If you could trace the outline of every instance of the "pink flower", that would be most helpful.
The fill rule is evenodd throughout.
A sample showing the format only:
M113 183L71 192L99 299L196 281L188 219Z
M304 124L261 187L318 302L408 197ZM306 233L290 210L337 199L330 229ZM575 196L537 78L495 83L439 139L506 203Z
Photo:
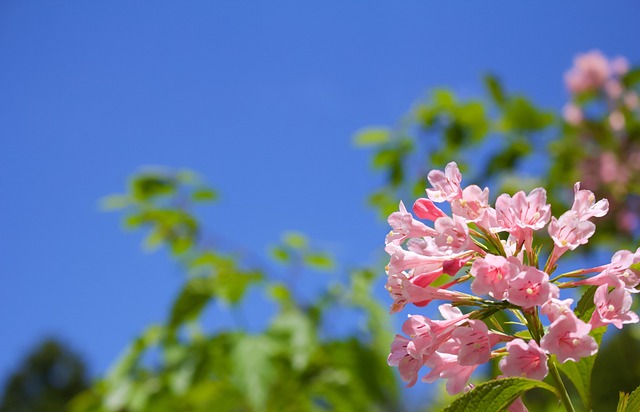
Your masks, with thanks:
M619 56L612 60L610 65L611 67L612 72L616 75L621 76L625 74L629 71L629 63L628 61L625 57Z
M468 227L466 223L460 218L456 216L452 218L447 216L439 218L435 221L434 226L437 234L433 236L433 242L437 251L441 254L448 255L468 251L470 243Z
M488 188L482 189L474 184L465 188L462 192L462 197L453 199L451 202L452 213L468 222L476 222L482 219L489 208L488 199L489 201L489 192Z
M555 243L555 246L563 252L567 250L574 250L579 246L587 243L589 238L595 233L595 224L589 221L581 219L579 213L573 210L570 210L561 215L559 219L552 217L548 229L549 234Z
M624 115L620 112L616 110L611 112L608 119L609 120L609 124L614 131L620 131L624 129L626 121Z
M505 376L518 377L526 377L531 379L542 380L548 373L547 356L533 339L526 343L521 339L515 339L505 345L509 354L500 360L499 367Z
M435 235L437 233L434 229L430 228L423 223L415 220L411 214L407 212L406 208L402 202L399 203L399 211L392 213L388 218L388 224L392 227L392 231L386 236L386 243L400 244L407 238L415 238Z
M506 231L513 235L517 238L519 242L524 242L528 250L530 250L533 232L542 228L548 223L551 216L550 205L546 203L546 191L542 188L536 188L527 195L521 191L515 194L512 199L508 194L503 194L498 197L496 201L496 217L502 231Z
M624 90L621 82L617 79L612 78L612 79L607 80L605 84L604 89L609 99L614 100L619 99L622 95Z
M402 331L413 340L407 344L407 349L408 353L417 358L421 356L429 356L439 349L442 344L451 338L451 335L458 325L466 321L469 315L463 315L460 311L458 316L443 321L433 320L423 316L417 315L409 315L407 320L403 325Z
M391 313L395 313L403 309L407 303L413 303L419 306L423 306L432 300L445 300L454 301L468 300L470 296L455 291L451 291L444 288L438 288L414 283L420 277L412 277L404 272L396 274L389 275L387 279L386 288L389 292L393 300L390 310Z
M579 281L571 282L571 285L594 285L598 286L603 285L607 285L613 287L617 287L621 285L631 292L635 293L638 291L634 288L640 283L640 272L632 266L640 262L640 247L633 253L627 250L622 250L615 253L612 258L611 263L605 266L603 271L597 275L593 277Z
M584 120L584 116L582 110L574 104L570 103L563 107L563 117L567 123L571 125L576 126L580 124Z
M572 311L570 307L573 302L573 299L569 299L561 300L553 298L543 304L540 309L540 313L547 316L551 322L553 322L562 315L566 315Z
M470 366L482 364L489 361L491 352L491 347L488 329L484 322L477 320L468 320L469 326L461 326L456 328L450 336L460 344L460 349L458 353L458 364L465 366Z
M636 323L639 321L638 315L630 310L632 302L630 292L621 287L616 288L609 292L609 288L606 284L598 287L594 297L595 309L590 322L593 328L613 324L616 328L621 329L623 324Z
M483 258L475 258L469 273L475 277L470 289L477 295L488 294L498 300L502 300L506 299L510 280L519 274L519 265L516 265L517 259L513 258L507 259L501 256L488 254Z
M432 201L436 202L451 201L451 200L462 197L462 191L460 184L462 178L456 162L451 162L446 166L444 174L441 170L432 170L428 175L428 180L434 189L426 189L427 195Z
M581 221L582 220L586 220L592 217L601 217L607 214L609 209L609 203L607 199L602 199L595 203L595 196L591 190L580 190L580 181L574 184L574 201L571 210L576 211Z
M439 351L429 356L425 364L433 369L421 379L425 382L431 383L440 378L447 380L446 388L448 393L452 395L462 392L467 385L470 377L478 365L470 366L464 366L459 364L457 354L460 349L459 345L453 339L442 345Z
M391 345L391 352L388 357L387 362L389 366L397 366L402 380L408 382L407 387L413 386L417 380L419 370L423 366L426 359L425 357L416 358L410 355L407 351L407 344L412 341L396 333L394 340Z
M508 291L508 298L509 302L527 309L536 306L540 306L555 295L559 294L557 287L549 282L548 274L533 267L526 266L518 275L511 279Z
M609 63L605 56L600 51L592 51L588 53L578 55L574 60L574 67L565 74L565 82L568 89L573 93L580 93L599 89L610 76L610 70Z
M448 216L430 200L426 198L420 198L415 201L413 208L414 213L420 218L429 220L434 221L440 217Z
M572 312L560 316L550 325L548 333L542 337L540 345L542 349L556 356L559 362L563 363L569 360L576 362L581 358L593 355L597 352L598 347L596 342L589 334L592 325L586 323L579 319Z

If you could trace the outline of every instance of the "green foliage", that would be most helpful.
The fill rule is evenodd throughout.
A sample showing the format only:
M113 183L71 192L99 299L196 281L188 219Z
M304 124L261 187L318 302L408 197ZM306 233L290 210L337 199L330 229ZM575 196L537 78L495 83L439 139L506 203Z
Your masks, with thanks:
M398 410L401 404L393 371L385 363L389 334L386 314L370 295L375 275L365 270L354 272L350 284L337 285L313 300L302 304L296 299L293 282L308 271L332 271L337 267L331 255L318 247L301 232L286 232L271 251L274 259L288 267L292 273L284 282L277 281L262 269L250 267L235 255L206 245L201 239L201 225L192 210L192 203L215 198L215 192L204 185L194 173L159 169L133 176L127 193L109 197L103 205L124 210L127 227L150 231L145 242L150 248L166 247L184 268L186 274L184 283L172 304L165 323L148 329L135 340L105 377L74 399L71 407L74 412L103 411L249 411ZM221 300L238 318L247 300L247 292L251 287L263 289L276 305L275 314L261 330L251 333L241 330L206 333L202 331L203 312L214 300ZM371 331L362 335L370 340L349 337L337 339L320 338L326 321L325 310L359 308L366 316Z
M620 392L620 398L619 403L617 408L617 412L632 412L640 410L640 387L639 387L630 394L622 392Z
M480 385L458 398L448 407L442 412L464 412L487 411L500 411L504 410L527 391L536 388L541 388L556 393L555 388L543 382L524 378L505 378L503 379L495 379Z

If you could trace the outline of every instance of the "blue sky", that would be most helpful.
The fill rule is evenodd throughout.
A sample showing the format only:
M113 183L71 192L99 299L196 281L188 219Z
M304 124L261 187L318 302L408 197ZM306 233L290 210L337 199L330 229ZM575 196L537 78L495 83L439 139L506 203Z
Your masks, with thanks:
M47 334L60 336L84 354L95 374L104 371L126 344L148 324L162 320L182 278L181 270L164 253L146 254L140 248L141 235L122 232L118 215L101 213L96 203L101 196L122 190L126 178L142 165L163 165L195 169L222 194L221 202L204 213L207 229L261 255L286 230L300 230L332 248L348 264L372 261L387 229L364 205L364 198L380 181L368 168L368 152L355 150L350 142L355 131L367 125L392 125L433 86L448 85L466 96L480 94L480 76L489 70L501 76L509 89L524 91L544 106L560 108L566 97L561 77L576 53L597 48L609 55L624 55L640 63L638 3L564 2L526 4L509 2L451 4L414 2L241 2L26 2L6 0L0 4L0 189L3 199L0 218L0 328L3 332L0 356L0 379L4 378L26 350Z

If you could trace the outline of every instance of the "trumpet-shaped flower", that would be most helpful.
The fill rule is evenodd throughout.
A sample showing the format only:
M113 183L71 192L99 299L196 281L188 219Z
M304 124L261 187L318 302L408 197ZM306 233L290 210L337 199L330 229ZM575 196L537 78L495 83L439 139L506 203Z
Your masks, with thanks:
M541 305L551 298L559 294L557 287L549 282L548 275L542 271L532 267L525 267L518 275L511 279L508 291L508 298L509 302L522 307L526 309Z
M491 345L489 337L489 331L485 323L479 320L469 320L468 326L457 327L450 336L457 341L460 346L458 354L458 364L465 366L470 366L482 364L488 362L490 358L491 349Z
M549 353L556 355L559 362L563 363L569 360L576 362L585 357L590 356L596 353L598 348L594 338L589 335L592 326L579 319L572 312L560 316L550 325L548 333L542 337L540 344L541 348Z
M461 175L457 165L455 162L450 162L445 168L444 172L437 170L432 170L428 175L428 180L433 188L431 189L426 189L427 195L432 201L437 202L451 201L462 196L462 190L460 186L461 179Z
M595 309L592 316L590 323L594 328L611 324L620 330L624 324L635 323L639 321L638 315L630 310L632 302L631 294L624 287L619 287L609 291L609 286L605 284L598 287L594 296Z
M518 259L512 258L507 259L501 256L488 254L483 258L476 258L471 267L470 272L475 278L471 285L471 289L475 294L480 295L488 294L498 300L503 300L507 298L507 293L509 285L511 279L518 275L519 271L519 266L515 263Z
M524 340L518 338L511 341L506 344L508 355L500 360L499 367L505 376L516 377L526 377L532 379L542 380L548 373L547 356L534 340L530 340L527 344Z
M414 219L412 215L408 213L404 204L400 202L398 211L391 214L388 219L388 223L392 227L392 231L387 235L386 242L387 243L401 244L406 238L415 238L427 236L432 236L437 234L436 230L427 226L423 223Z
M506 231L515 236L519 242L524 242L527 250L531 250L531 245L533 232L542 228L548 223L551 216L550 205L546 203L546 191L542 188L536 188L527 195L521 191L517 193L512 197L507 194L503 194L498 197L496 201L496 214L497 222L499 226L498 231Z

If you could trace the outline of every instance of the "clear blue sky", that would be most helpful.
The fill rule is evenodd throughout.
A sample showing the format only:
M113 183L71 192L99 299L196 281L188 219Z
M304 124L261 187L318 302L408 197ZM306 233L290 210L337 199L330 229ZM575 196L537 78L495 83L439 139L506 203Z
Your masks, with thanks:
M364 205L364 197L379 181L368 169L368 154L351 147L352 133L366 125L395 123L431 86L450 85L466 96L480 93L480 75L488 70L500 74L509 88L530 93L538 103L558 109L566 99L561 76L577 53L598 47L608 55L623 55L640 64L640 8L636 2L460 2L312 2L191 2L187 1L33 2L6 0L0 3L0 189L2 196L0 219L0 381L8 374L25 351L46 335L59 335L85 355L95 374L104 370L128 342L148 324L162 321L183 275L164 253L150 255L140 251L140 236L121 232L118 215L99 212L96 200L123 188L126 177L141 165L156 164L195 169L222 193L222 202L206 213L207 228L260 254L287 229L301 230L332 247L348 263L368 262L380 248L386 229Z

